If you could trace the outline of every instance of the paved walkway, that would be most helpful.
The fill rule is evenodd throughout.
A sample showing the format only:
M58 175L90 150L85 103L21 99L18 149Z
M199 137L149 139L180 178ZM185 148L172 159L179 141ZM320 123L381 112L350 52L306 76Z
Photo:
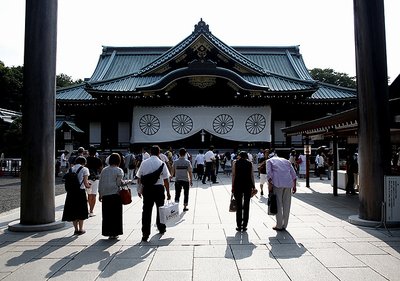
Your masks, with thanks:
M124 233L119 240L109 240L101 235L101 203L97 202L95 209L97 215L85 221L86 234L73 237L73 227L68 222L65 228L49 232L19 233L8 231L7 224L19 219L19 208L0 215L0 280L140 280L173 281L188 280L198 281L209 280L247 280L251 281L264 280L325 280L374 280L400 280L400 229L379 229L358 227L347 222L348 216L358 214L358 196L346 196L341 189L337 198L332 195L332 188L327 181L311 179L311 188L306 188L304 180L300 180L298 192L293 198L290 220L287 231L277 233L271 229L275 225L274 217L267 214L266 198L258 196L251 200L248 232L240 233L235 230L235 214L228 212L230 193L230 183L229 178L219 175L219 184L213 185L196 182L190 192L189 211L181 214L180 222L168 228L162 237L153 225L149 242L141 242L141 199L135 195L132 204L124 207ZM65 194L56 196L56 220L60 220L65 198Z

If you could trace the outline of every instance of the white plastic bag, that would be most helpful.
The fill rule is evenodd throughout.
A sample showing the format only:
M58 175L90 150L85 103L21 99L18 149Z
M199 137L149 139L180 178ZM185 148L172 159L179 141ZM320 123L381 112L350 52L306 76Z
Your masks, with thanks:
M165 224L174 223L178 221L180 217L179 212L179 204L174 202L168 202L163 206L159 207L159 209L160 223Z

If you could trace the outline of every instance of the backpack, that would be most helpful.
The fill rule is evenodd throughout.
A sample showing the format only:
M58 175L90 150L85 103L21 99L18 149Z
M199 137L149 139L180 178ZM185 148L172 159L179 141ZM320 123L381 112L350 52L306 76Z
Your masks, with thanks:
M162 165L156 170L155 171L145 175L142 175L140 178L141 184L144 186L151 186L155 184L158 180L160 176L164 166L164 163L162 163Z
M77 191L79 190L82 183L79 181L78 176L79 173L83 166L80 166L76 172L72 172L72 168L69 169L68 173L65 174L63 178L65 181L65 188L66 192L72 192Z

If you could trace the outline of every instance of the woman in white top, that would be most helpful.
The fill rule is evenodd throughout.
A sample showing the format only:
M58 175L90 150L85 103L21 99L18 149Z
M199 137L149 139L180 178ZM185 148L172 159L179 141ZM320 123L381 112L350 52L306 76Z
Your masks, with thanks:
M73 173L74 172L78 172L78 179L81 184L79 188L67 191L64 207L62 221L69 221L73 223L75 230L74 235L80 235L86 232L83 228L83 224L84 220L88 218L88 209L86 193L85 189L90 187L90 183L88 179L89 173L89 169L85 167L86 163L86 158L82 156L78 156L75 160L74 165L71 169Z

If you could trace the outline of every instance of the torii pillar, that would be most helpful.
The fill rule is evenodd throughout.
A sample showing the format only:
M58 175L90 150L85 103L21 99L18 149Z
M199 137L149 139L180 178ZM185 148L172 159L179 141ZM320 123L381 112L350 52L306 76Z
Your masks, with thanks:
M23 144L22 151L21 192L20 222L9 224L9 230L16 231L39 231L55 229L64 226L63 222L55 222L55 193L54 189L55 181L55 112L56 68L57 24L57 14L58 0L26 0L25 35L23 94L22 121Z
M382 207L384 188L384 176L390 174L390 139L387 64L384 13L384 0L369 1L361 0L354 0L354 15L356 66L358 99L359 128L358 132L359 148L360 202L359 219L379 223L382 219Z

